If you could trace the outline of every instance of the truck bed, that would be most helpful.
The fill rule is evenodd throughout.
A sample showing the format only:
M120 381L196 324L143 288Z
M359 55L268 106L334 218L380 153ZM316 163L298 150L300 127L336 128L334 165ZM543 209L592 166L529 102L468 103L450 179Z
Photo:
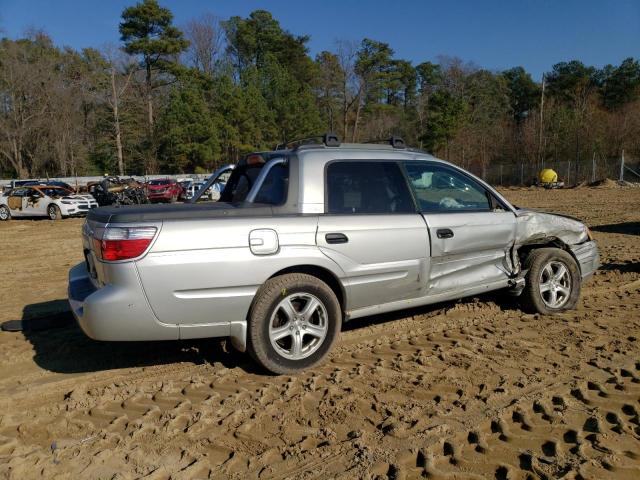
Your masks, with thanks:
M273 208L268 205L245 203L234 204L221 202L208 202L199 204L154 204L127 206L115 206L103 207L92 210L88 216L88 220L103 223L123 223L170 220L230 217L268 217L273 215Z

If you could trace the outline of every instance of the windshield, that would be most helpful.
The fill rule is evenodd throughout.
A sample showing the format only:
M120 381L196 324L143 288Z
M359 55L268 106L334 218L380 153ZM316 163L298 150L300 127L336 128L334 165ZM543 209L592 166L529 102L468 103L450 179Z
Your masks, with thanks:
M166 185L170 184L170 180L151 180L149 183L149 185Z

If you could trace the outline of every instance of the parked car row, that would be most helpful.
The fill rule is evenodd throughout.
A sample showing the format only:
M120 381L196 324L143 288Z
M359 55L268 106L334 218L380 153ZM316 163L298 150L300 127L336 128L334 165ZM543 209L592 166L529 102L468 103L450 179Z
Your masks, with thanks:
M207 179L203 181L195 181L192 179L175 180L169 179L160 179L158 180L153 180L147 183L147 192L148 198L151 203L174 203L177 201L187 201L194 197L195 193L199 191L206 183ZM201 198L201 200L218 200L225 185L224 178L210 186Z
M115 176L105 176L101 181L88 183L86 187L86 193L81 193L65 182L42 180L13 180L0 194L0 220L5 221L15 217L34 217L43 216L55 219L73 216L83 216L91 209L99 206L122 205L132 205L148 203L173 203L179 201L188 201L208 182L189 179L156 179L143 183L131 178L122 178ZM229 175L220 178L199 197L199 201L218 200Z

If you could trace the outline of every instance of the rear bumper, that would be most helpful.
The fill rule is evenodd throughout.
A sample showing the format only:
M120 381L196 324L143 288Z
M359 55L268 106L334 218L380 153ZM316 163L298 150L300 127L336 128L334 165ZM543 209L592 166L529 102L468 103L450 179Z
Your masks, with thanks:
M600 266L600 260L597 245L595 241L591 241L572 246L570 248L578 262L580 267L582 278L585 279L591 276Z
M177 325L162 324L157 320L150 307L140 285L134 264L120 263L116 272L117 284L108 284L98 289L93 285L85 264L81 263L72 268L69 273L68 295L70 307L80 327L86 335L95 340L113 341L176 340L179 336L179 330Z

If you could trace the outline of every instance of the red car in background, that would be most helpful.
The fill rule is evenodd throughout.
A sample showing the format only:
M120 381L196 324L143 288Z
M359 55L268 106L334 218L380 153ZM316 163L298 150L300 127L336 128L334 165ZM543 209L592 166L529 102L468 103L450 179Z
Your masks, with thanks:
M147 190L147 196L150 202L155 203L163 202L172 203L176 201L184 191L181 185L174 180L170 179L158 179L149 181L146 186Z

